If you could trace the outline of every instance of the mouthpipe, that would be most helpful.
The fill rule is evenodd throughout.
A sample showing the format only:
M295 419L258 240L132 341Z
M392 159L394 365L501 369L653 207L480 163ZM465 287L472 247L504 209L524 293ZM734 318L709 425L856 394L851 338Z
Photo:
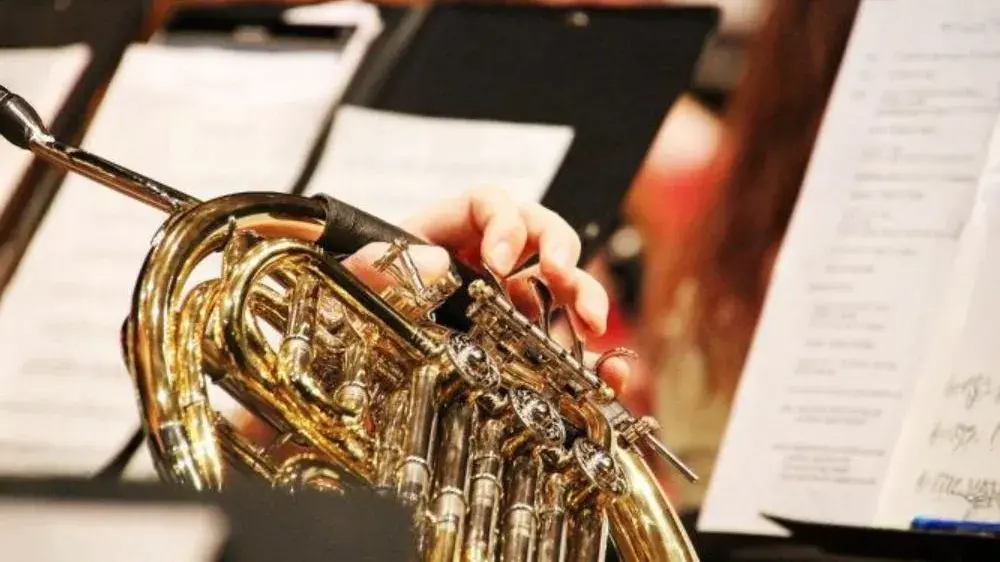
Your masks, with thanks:
M32 152L49 162L77 173L163 212L176 213L202 202L192 196L82 149L64 144L55 139L32 106L23 98L0 85L0 134L13 145ZM326 218L324 231L316 243L332 254L350 254L373 242L391 242L397 239L405 239L412 244L428 244L428 242L394 225L327 195L311 198ZM472 301L465 290L459 290L438 308L439 321L463 332L471 326L465 313ZM464 264L453 260L453 270L462 280L464 286L480 278L479 274Z
M55 165L69 169L132 198L165 212L172 213L182 210L200 202L189 195L84 150L66 145L56 140L48 130L36 111L26 100L0 85L0 134L13 145L32 152Z

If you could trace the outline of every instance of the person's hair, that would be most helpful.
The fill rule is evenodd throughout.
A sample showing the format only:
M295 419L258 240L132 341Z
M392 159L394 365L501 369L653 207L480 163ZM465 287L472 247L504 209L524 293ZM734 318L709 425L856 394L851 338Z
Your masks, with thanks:
M731 392L736 386L767 290L769 257L781 243L799 193L828 98L836 78L857 9L858 0L777 0L754 40L741 83L736 87L725 111L725 140L720 156L723 173L719 175L718 203L707 216L698 237L700 247L687 250L686 277L695 279L699 294L694 334L708 362L709 379L714 389Z

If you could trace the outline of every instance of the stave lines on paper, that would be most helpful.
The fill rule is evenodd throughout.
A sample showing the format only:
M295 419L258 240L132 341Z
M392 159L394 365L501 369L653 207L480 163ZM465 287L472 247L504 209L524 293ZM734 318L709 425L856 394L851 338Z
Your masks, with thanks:
M403 221L419 210L441 201L456 197L474 188L501 187L517 202L540 201L559 169L574 137L573 128L566 126L416 116L346 105L339 110L328 144L310 186L310 192L323 191L391 222Z
M130 306L135 280L152 237L167 216L72 173L63 185L0 304L0 471L85 475L99 469L138 426L139 416L134 387L121 358L119 331ZM335 95L339 55L331 50L262 51L229 49L222 45L187 47L152 44L130 47L116 74L85 140L84 148L203 199L244 191L284 191L293 186Z

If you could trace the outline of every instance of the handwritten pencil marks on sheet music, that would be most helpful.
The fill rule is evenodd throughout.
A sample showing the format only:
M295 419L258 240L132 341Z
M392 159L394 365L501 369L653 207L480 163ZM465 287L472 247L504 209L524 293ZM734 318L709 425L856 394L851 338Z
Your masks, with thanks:
M927 435L927 445L920 456L912 456L912 461L926 467L916 471L913 493L921 499L920 504L922 513L940 513L969 520L984 521L1000 519L1000 481L995 478L995 468L1000 462L1000 380L983 373L970 375L951 376L940 389L940 408L928 412L934 420Z
M951 376L940 391L944 406L937 414L943 419L935 420L928 434L928 445L937 450L958 453L979 449L1000 452L1000 380L983 373L978 373L967 376Z
M1000 518L1000 480L986 477L967 477L944 471L924 471L918 477L915 486L915 491L919 494L933 497L945 501L956 502L961 506L963 519L980 521Z
M952 376L945 385L942 396L946 399L958 399L964 406L965 410L970 410L986 400L995 404L1000 403L1000 382L982 373L969 376Z

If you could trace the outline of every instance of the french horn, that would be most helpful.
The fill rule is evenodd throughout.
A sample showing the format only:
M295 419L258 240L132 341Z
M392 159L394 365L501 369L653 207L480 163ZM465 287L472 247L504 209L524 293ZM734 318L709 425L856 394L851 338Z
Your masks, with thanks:
M262 478L275 489L289 492L309 488L344 494L359 486L386 493L414 510L414 559L433 561L599 561L605 558L608 535L621 560L640 562L696 562L693 546L645 456L653 451L694 477L656 438L656 422L631 414L583 359L582 345L561 346L548 332L553 300L541 282L535 284L541 307L536 321L516 309L495 277L453 262L453 271L432 283L425 281L409 256L408 245L421 242L407 233L332 198L256 192L228 195L204 202L84 150L56 141L24 99L0 87L0 131L9 142L48 161L167 213L140 270L121 336L123 357L136 389L145 438L161 480L197 491L218 491L239 474ZM276 433L275 443L263 447L212 407L207 384L219 386ZM375 293L344 266L339 259L372 241L389 242L389 250L373 265L397 281ZM207 281L192 282L192 271L208 257L221 255L220 271Z

